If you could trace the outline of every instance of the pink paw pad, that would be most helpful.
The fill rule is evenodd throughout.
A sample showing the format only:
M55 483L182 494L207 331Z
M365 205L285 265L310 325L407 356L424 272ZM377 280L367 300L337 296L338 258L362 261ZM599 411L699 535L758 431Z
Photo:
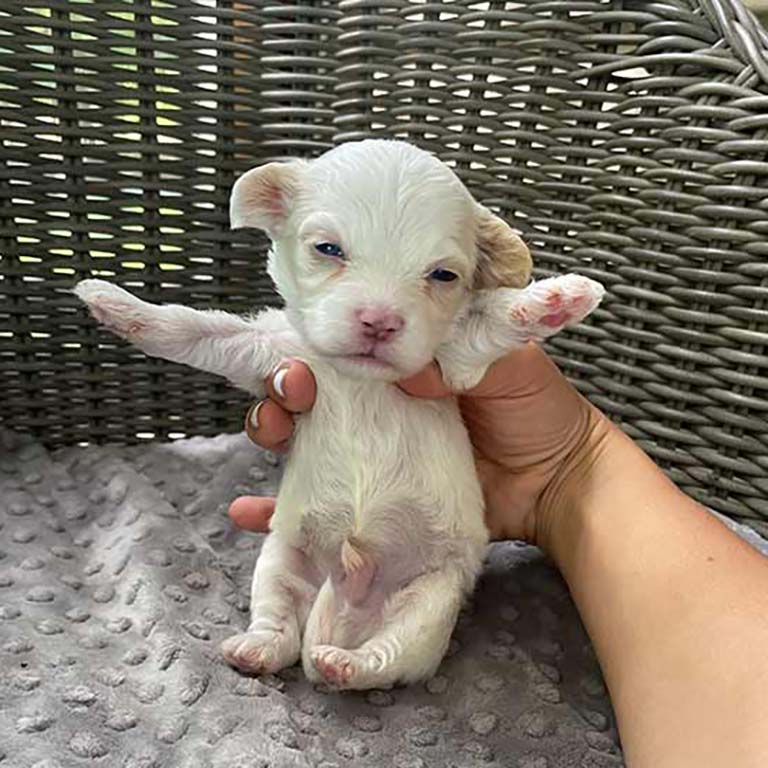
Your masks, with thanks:
M533 330L537 327L541 328L545 337L558 329L581 321L598 305L604 293L601 285L587 278L576 275L568 275L562 277L550 278L534 284L520 297L520 303L511 309L511 315L515 321Z
M540 318L540 322L548 327L560 327L582 318L591 310L592 295L577 295L564 297L560 292L556 292L546 299L546 307L549 313Z
M571 316L564 305L564 301L562 296L559 292L555 292L546 298L546 308L550 313L543 316L539 321L549 327L554 327L565 324L569 320Z

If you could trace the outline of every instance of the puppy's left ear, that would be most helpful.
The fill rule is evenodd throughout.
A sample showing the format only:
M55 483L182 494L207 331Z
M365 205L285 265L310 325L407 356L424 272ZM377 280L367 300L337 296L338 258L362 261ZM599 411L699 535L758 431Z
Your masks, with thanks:
M500 287L523 288L530 282L532 263L530 251L522 240L505 222L483 206L477 204L476 225L477 263L474 282L474 289L490 289Z
M301 175L305 164L300 161L276 162L253 168L237 179L233 187L230 199L230 222L233 229L248 227L263 229L273 238L279 236L285 223L291 212L300 184Z

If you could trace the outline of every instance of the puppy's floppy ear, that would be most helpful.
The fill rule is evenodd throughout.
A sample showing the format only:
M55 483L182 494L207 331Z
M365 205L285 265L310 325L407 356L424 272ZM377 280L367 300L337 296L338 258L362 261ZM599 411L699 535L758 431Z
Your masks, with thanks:
M230 199L230 224L233 229L247 227L263 229L272 237L279 236L282 227L289 215L299 187L303 162L276 162L253 168L237 179L233 187Z
M523 288L529 283L532 269L532 260L529 250L523 241L505 222L483 206L477 204L476 225L476 240L478 256L474 282L474 289L488 289L500 287Z

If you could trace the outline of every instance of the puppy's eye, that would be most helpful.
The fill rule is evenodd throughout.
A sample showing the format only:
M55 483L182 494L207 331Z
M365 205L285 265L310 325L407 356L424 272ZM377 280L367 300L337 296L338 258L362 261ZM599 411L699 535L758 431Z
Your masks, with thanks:
M343 258L344 255L340 245L330 242L323 242L315 244L314 249L321 255L333 258Z
M450 270L439 268L434 270L430 273L429 278L440 282L452 282L458 279L458 275Z

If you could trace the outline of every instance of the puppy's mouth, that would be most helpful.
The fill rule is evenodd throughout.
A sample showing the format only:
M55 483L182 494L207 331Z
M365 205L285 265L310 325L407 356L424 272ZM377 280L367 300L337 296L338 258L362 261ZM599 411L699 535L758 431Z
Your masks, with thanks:
M336 359L346 361L353 364L360 369L366 369L371 372L391 372L396 370L397 366L388 359L387 350L385 346L374 343L369 344L355 345L351 350L335 354Z
M373 350L368 352L343 355L339 356L344 359L362 366L383 369L392 370L395 366L386 360L380 357Z

